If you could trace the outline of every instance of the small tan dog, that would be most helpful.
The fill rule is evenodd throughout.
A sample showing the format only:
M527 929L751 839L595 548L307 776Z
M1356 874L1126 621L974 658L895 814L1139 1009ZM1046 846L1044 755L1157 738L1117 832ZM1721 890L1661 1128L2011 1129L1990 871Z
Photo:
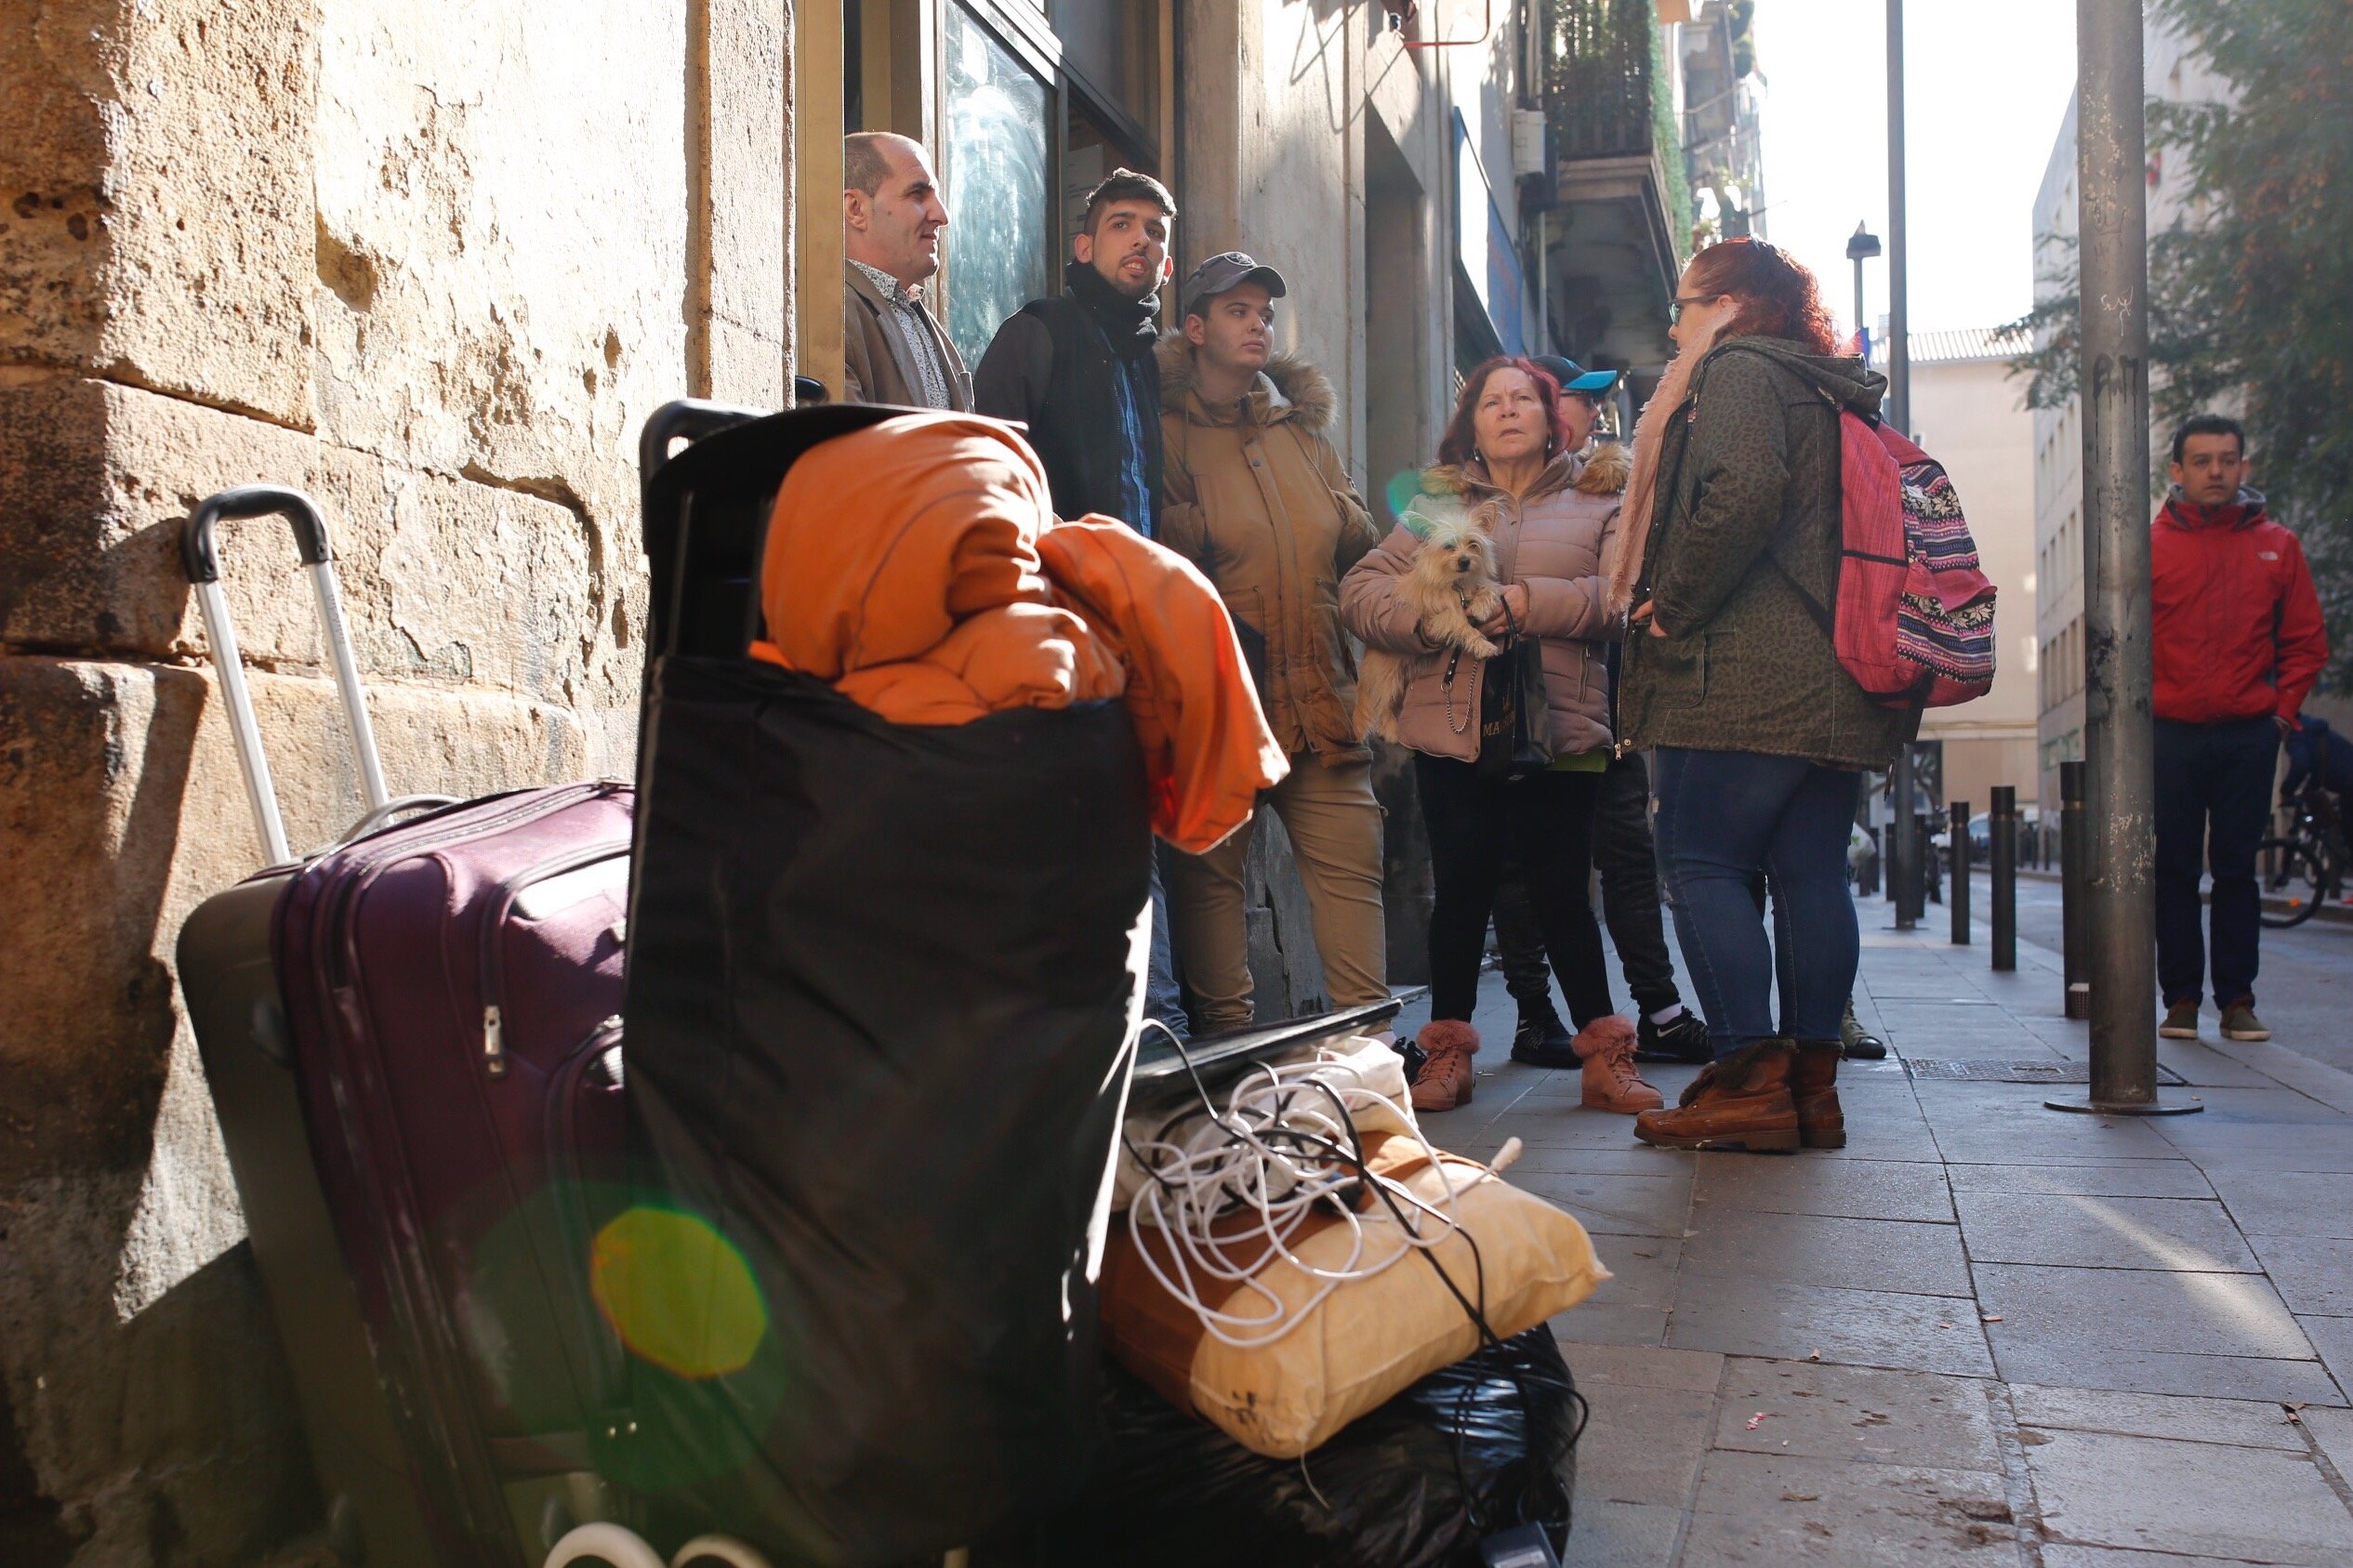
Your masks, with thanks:
M1497 656L1502 650L1480 632L1477 626L1495 614L1502 602L1496 579L1497 564L1492 538L1469 516L1459 514L1434 519L1417 553L1410 572L1397 580L1396 592L1415 607L1424 634L1445 646L1456 647L1482 661ZM1397 718L1414 657L1368 648L1361 663L1355 719L1357 733L1395 741Z

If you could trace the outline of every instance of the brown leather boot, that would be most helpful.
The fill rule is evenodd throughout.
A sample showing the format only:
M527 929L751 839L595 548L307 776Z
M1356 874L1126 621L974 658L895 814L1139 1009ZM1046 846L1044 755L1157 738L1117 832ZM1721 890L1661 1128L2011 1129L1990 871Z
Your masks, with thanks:
M1791 1080L1791 1095L1795 1107L1802 1147L1833 1149L1845 1147L1846 1138L1842 1109L1834 1083L1843 1050L1843 1041L1798 1041Z
M1635 1118L1634 1133L1641 1141L1665 1148L1792 1152L1800 1146L1799 1122L1791 1089L1795 1050L1788 1040L1765 1040L1713 1061L1684 1090L1676 1108L1644 1112Z
M1477 1030L1465 1020L1433 1020L1422 1027L1416 1039L1428 1058L1412 1084L1410 1099L1416 1112L1445 1112L1471 1102L1474 1090L1474 1072L1471 1061L1481 1042Z

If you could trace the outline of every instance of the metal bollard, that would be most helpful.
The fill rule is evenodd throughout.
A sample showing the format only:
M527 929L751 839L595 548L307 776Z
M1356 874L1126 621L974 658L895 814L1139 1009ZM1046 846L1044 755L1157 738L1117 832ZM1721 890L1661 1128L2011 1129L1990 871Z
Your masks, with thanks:
M2018 825L2015 786L1993 786L1989 812L1991 968L1996 971L2015 971L2016 967L2016 909Z
M2089 1019L2090 989L2088 979L2088 892L2089 853L2085 763L2079 760L2061 763L2060 863L2063 906L2063 971L2066 1016L2071 1019Z
M1950 891L1948 900L1951 919L1950 942L1956 945L1968 945L1972 941L1971 924L1970 849L1967 832L1970 815L1969 802L1955 800L1950 804L1951 850Z

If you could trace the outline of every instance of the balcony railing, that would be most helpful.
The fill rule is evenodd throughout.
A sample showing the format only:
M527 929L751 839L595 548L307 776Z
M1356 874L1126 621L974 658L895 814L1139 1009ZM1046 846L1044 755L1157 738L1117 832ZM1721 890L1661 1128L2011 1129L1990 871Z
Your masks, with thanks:
M1674 109L1672 79L1655 0L1538 0L1544 97L1552 154L1560 174L1578 161L1638 157L1656 159L1662 183L1659 194L1680 247L1690 231L1690 201Z

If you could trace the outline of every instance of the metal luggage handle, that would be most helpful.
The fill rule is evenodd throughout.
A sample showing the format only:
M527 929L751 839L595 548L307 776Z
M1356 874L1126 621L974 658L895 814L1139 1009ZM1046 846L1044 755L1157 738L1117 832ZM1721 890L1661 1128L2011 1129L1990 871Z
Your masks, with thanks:
M215 531L220 521L282 515L291 527L301 562L311 582L324 641L352 737L365 798L372 817L390 804L339 594L326 523L317 505L304 493L282 486L247 484L207 497L193 509L180 535L182 563L199 601L257 828L271 865L292 861L219 573Z

